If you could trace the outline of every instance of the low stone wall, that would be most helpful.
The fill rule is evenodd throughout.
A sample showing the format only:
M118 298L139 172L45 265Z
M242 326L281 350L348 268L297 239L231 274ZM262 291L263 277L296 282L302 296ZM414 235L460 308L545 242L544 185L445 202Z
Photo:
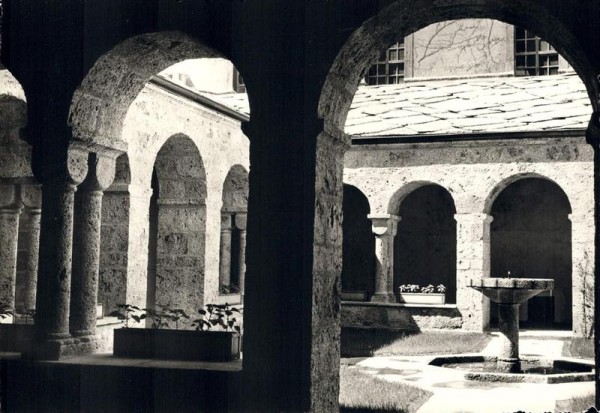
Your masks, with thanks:
M97 351L99 353L112 353L113 349L113 338L114 334L113 331L117 328L121 328L125 325L123 321L119 320L115 317L105 317L98 320L96 328L96 336L99 341Z
M341 315L341 327L361 327L382 328L404 330L439 329L460 329L462 325L462 317L456 306L452 304L440 305L422 305L406 304L359 302L342 302Z

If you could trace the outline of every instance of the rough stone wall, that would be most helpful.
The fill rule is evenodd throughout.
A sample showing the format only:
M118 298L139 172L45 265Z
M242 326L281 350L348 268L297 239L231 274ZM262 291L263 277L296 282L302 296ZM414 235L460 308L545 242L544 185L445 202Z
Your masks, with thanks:
M514 34L513 26L499 21L486 19L463 19L461 20L450 20L433 24L412 34L405 39L405 43L407 58L407 77L421 78L426 77L441 77L490 74L514 73L514 48L513 44Z
M128 153L131 168L129 236L127 290L127 302L146 305L148 258L148 215L151 191L151 176L157 154L169 137L182 134L190 138L199 153L205 172L205 191L204 195L205 223L204 228L205 238L203 247L195 246L189 252L200 257L198 248L203 248L204 266L204 277L202 289L205 302L213 302L218 295L219 273L219 249L223 182L232 166L238 164L249 170L249 142L241 131L239 122L223 116L190 101L171 94L155 85L148 84L134 101L125 119L123 132L124 138L129 144ZM183 215L196 214L199 211L182 211ZM188 181L188 189L195 184L195 178ZM182 189L172 185L170 191L178 191Z
M572 207L573 305L573 330L579 335L587 335L592 327L589 321L593 300L584 286L590 286L594 252L593 239L594 227L593 176L593 151L583 138L558 138L538 140L483 141L444 143L430 143L403 145L355 146L346 153L345 161L344 182L356 186L368 197L372 214L393 213L406 195L419 186L430 183L441 185L452 195L457 210L457 287L457 303L464 302L474 329L484 327L486 314L485 302L477 304L477 297L459 285L471 277L485 275L489 268L489 255L486 263L486 247L489 251L489 221L487 240L484 221L497 194L509 184L523 177L542 177L557 183L566 194Z

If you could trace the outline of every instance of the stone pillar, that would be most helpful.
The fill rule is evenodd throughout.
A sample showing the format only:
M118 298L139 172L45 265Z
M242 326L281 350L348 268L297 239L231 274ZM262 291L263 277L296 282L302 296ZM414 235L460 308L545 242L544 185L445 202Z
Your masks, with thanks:
M103 190L109 187L113 179L115 171L115 155L91 154L87 177L78 188L75 205L75 215L74 238L77 242L74 246L73 257L73 271L71 289L70 324L71 335L76 337L94 335L97 315L96 310L98 287L101 232L101 218Z
M243 301L245 286L246 258L246 237L247 217L247 213L237 213L235 216L235 225L239 232L239 253L238 260L239 278L238 276L239 284L239 290L241 299L243 303Z
M478 292L468 287L470 279L485 278L490 277L490 224L494 218L486 214L474 213L459 213L454 216L457 224L457 306L462 316L463 322L463 329L473 331L483 331L489 327L489 300Z
M393 290L394 266L394 240L397 230L397 224L401 217L393 215L369 215L368 218L371 219L373 232L376 236L375 249L376 262L375 277L375 292L371 299L374 302L396 302L396 297Z
M506 304L498 303L498 314L500 338L501 345L497 361L498 369L503 372L513 373L517 373L521 371L519 356L519 309L520 303L516 304Z
M57 359L70 354L69 314L71 281L73 231L73 207L76 185L84 180L87 172L88 153L84 149L72 148L62 153L57 151L46 158L49 163L41 166L42 194L42 210L40 236L39 265L36 300L36 332L37 336L33 356L42 359Z
M19 217L21 210L21 205L18 187L14 185L2 185L0 188L0 285L0 306L4 306L14 310L15 306L16 271L17 267L18 235L19 231Z
M37 279L38 273L39 251L41 209L28 209L23 212L29 215L29 226L27 242L27 252L25 260L26 264L25 285L23 300L23 304L26 310L35 309Z
M219 287L224 286L230 286L231 256L232 223L232 215L229 213L222 213L221 218L220 254L219 275Z
M593 334L594 312L594 299L593 295L594 287L594 258L595 254L594 245L594 227L593 214L570 214L571 227L572 265L572 309L573 335L579 337L591 337Z

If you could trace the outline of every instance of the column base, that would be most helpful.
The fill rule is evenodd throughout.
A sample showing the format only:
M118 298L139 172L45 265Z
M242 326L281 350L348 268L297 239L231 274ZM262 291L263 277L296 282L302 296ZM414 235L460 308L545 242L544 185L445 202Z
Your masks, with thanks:
M95 353L99 347L99 340L94 336L80 336L82 337L47 340L31 344L31 350L24 356L29 359L40 360L59 360L72 357L91 354Z
M373 294L370 300L371 302L386 303L395 303L398 301L393 293L376 293L374 294Z
M497 359L497 368L499 372L510 373L520 373L522 372L521 368L521 364L520 360L515 358L509 359Z

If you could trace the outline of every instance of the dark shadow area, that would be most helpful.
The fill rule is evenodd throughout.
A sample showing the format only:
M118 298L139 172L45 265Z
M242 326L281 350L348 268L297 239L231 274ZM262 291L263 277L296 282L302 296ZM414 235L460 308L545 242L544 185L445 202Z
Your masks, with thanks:
M342 292L366 292L368 298L373 294L375 287L375 239L372 229L371 221L367 217L370 212L370 208L367 198L360 190L353 186L344 184L343 189L343 247L342 270Z
M456 222L453 217L456 211L452 197L447 190L437 185L425 185L411 192L400 204L398 214L401 218L394 244L394 292L398 294L398 287L403 284L417 284L422 286L443 284L446 288L446 303L456 303Z
M536 296L521 306L520 327L532 329L572 329L572 272L571 223L568 217L571 209L567 196L558 185L548 180L539 178L525 178L511 184L500 193L492 205L491 214L494 218L490 227L491 255L491 277L505 277L510 272L510 277L545 278L554 279L555 285L554 290ZM492 303L490 325L497 326L497 307Z

